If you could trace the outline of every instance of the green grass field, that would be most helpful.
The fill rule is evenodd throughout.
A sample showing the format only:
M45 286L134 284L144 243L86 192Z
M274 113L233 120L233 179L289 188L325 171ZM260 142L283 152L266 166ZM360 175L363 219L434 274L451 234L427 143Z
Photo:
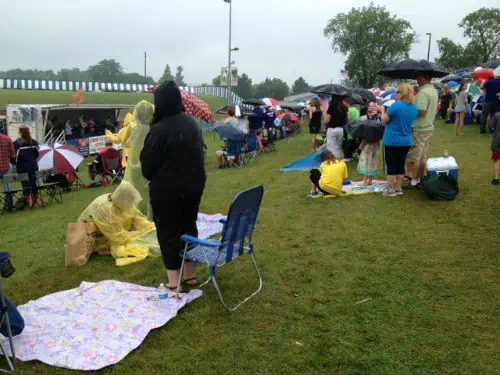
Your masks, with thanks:
M265 195L255 236L256 257L264 277L264 290L235 313L227 313L222 307L212 286L206 287L204 296L187 307L167 325L150 333L142 345L119 364L99 372L103 374L444 374L499 374L500 318L500 239L498 235L500 188L490 185L492 167L489 158L490 136L479 136L476 125L466 126L466 137L453 137L451 127L438 120L430 154L438 157L445 148L457 159L460 167L460 195L454 202L430 202L420 190L407 190L402 197L386 198L378 194L336 199L306 199L309 189L306 172L279 173L280 167L308 153L310 146L309 137L305 134L277 143L277 153L260 155L253 165L240 169L216 170L215 152L221 142L206 134L208 182L200 210L206 213L225 213L234 195L245 188L259 184L265 186ZM117 269L111 257L95 257L83 268L64 268L64 249L67 223L74 222L93 198L110 190L101 188L75 191L64 196L64 205L54 204L48 208L0 216L1 249L11 253L17 273L5 283L8 295L18 304L63 290L77 287L81 282L113 279L154 287L167 278L160 258L150 258L138 264ZM230 301L236 301L257 286L248 259L240 259L221 271L221 285ZM20 374L69 374L73 372L34 362L20 364ZM350 178L358 180L356 165L349 165ZM199 279L207 275L207 270L200 270Z

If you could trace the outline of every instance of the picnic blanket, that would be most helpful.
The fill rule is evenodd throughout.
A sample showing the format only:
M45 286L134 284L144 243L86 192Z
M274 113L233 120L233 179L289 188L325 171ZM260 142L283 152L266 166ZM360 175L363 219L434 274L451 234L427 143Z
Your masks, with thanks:
M363 181L353 182L347 185L343 185L342 191L343 195L339 197L358 195L374 193L380 193L387 190L387 181L379 180L373 180L373 186L363 186ZM326 195L323 197L329 199L338 197L333 195Z
M22 334L14 338L14 346L17 358L22 361L38 360L50 365L76 370L97 370L118 363L130 352L139 346L151 330L162 326L176 316L178 310L202 295L202 290L192 290L186 294L181 294L181 299L173 298L151 301L146 298L157 294L156 288L147 287L111 280L96 283L82 282L78 288L52 294L18 307L25 321L25 328ZM10 348L4 338L5 345L10 355Z
M223 224L219 223L221 219L226 219L225 215L218 214L210 215L199 212L197 220L197 226L199 234L198 237L201 239L207 239L213 236L222 232L223 228Z

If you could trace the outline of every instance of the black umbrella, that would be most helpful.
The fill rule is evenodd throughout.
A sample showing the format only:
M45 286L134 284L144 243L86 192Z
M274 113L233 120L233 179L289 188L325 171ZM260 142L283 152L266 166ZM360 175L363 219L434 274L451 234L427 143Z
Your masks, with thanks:
M362 97L359 95L355 93L352 93L350 97L345 100L347 102L352 105L359 105L363 106L366 104Z
M485 68L489 68L496 69L499 65L500 67L500 60L495 60L497 61L492 61L487 63L484 67Z
M391 63L383 67L377 74L394 79L416 79L419 74L425 74L432 78L437 77L443 77L448 75L448 71L442 67L435 63L432 63L425 60L420 60L406 59Z
M266 105L266 104L263 100L254 98L249 98L251 99L246 99L241 102L242 104L246 104L256 106Z
M349 123L349 132L353 138L360 138L370 142L380 141L383 137L385 126L378 121L370 120L357 120Z
M452 81L457 81L459 82L463 79L455 74L451 74L444 77L440 80L440 83L446 83Z
M230 125L222 125L221 126L217 126L214 130L218 133L221 139L226 139L235 141L239 141L244 139L245 135L241 129L237 127Z
M309 92L320 95L328 95L344 97L349 97L351 94L351 90L341 85L337 84L324 84L326 85L322 85L314 87L309 89Z
M361 88L355 88L351 90L353 91L352 92L359 95L366 103L373 102L371 101L375 102L376 100L376 98L373 92L367 89Z
M227 114L229 107L237 107L235 106L229 106L227 105L219 109L214 113L218 114ZM239 106L241 114L249 115L253 113L251 109L241 106Z

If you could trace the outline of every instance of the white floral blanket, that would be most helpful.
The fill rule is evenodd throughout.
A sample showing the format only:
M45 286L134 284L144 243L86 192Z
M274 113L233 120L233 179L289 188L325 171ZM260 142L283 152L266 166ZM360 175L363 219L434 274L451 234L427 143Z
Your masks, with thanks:
M151 330L162 326L176 316L178 310L202 295L202 290L192 290L186 294L181 294L181 300L173 299L151 301L146 298L157 294L157 289L111 280L96 283L82 282L78 288L49 295L18 307L25 320L25 329L21 335L14 338L16 357L23 361L38 360L50 365L77 370L96 370L118 363L130 352L138 347Z

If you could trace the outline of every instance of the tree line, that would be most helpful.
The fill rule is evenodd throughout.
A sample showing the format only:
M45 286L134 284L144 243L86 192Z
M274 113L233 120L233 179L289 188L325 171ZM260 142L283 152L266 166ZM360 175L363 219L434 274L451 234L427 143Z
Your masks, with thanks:
M324 30L324 35L331 40L333 50L346 56L345 67L349 74L351 82L357 86L368 88L376 86L382 87L386 80L376 74L384 65L399 59L408 58L412 45L420 42L417 34L413 30L410 22L399 18L388 11L385 6L375 6L372 2L368 6L353 8L347 13L340 13L330 20ZM464 68L484 64L500 55L500 8L482 8L465 16L458 25L463 29L463 35L470 40L468 44L463 46L447 38L437 40L440 56L434 60L450 71L457 71Z

